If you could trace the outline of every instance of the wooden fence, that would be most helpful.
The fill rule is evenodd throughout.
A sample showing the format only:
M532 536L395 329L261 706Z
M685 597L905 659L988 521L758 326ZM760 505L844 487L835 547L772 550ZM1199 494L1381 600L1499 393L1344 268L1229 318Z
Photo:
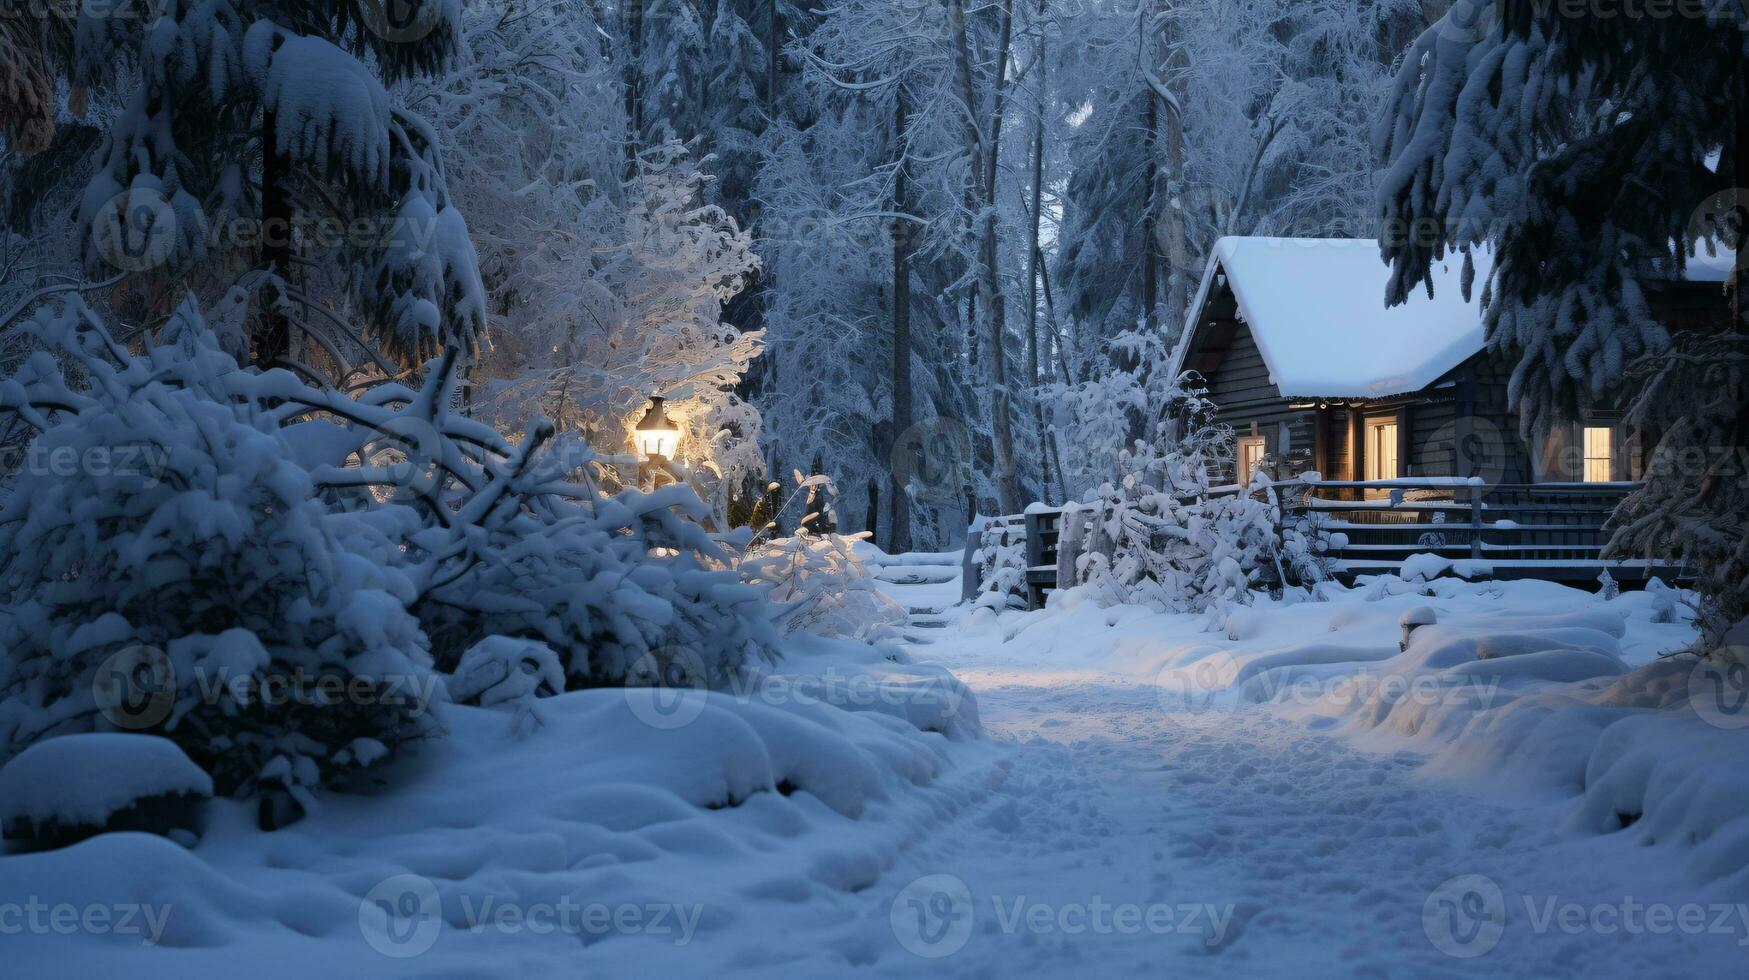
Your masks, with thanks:
M1299 479L1274 484L1286 523L1309 515L1322 531L1342 536L1328 554L1335 577L1350 582L1359 575L1397 573L1411 555L1431 554L1452 560L1467 577L1500 579L1533 578L1581 584L1597 580L1604 569L1620 582L1642 581L1653 575L1682 578L1682 570L1638 560L1604 559L1601 553L1611 534L1605 525L1618 504L1638 485L1629 483L1585 483L1488 485L1476 479L1431 477L1366 482ZM1020 516L989 519L1025 523L1027 586L1030 603L1036 608L1069 570L1059 568L1059 542L1064 532L1064 510L1036 505ZM1244 492L1241 486L1214 487L1209 494L1216 497Z

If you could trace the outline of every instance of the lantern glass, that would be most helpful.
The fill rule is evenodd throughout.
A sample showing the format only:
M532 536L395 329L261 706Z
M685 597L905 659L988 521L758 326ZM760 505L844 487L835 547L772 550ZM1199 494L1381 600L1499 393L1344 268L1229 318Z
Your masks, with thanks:
M650 407L634 431L634 440L638 453L647 458L672 458L677 450L681 434L680 430L666 415L663 409L664 398L652 398Z

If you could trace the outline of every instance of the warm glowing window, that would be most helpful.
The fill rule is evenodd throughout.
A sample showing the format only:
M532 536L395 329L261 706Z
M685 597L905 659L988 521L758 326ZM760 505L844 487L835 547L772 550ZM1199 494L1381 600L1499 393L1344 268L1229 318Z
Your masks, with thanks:
M1366 444L1364 450L1366 480L1389 480L1399 478L1399 430L1397 420L1393 418L1366 419L1365 428Z
M1613 478L1613 429L1606 427L1585 427L1583 431L1583 481L1588 482L1610 482Z
M1249 485L1258 469L1262 468L1266 454L1266 444L1263 436L1248 436L1240 438L1238 442L1239 482Z

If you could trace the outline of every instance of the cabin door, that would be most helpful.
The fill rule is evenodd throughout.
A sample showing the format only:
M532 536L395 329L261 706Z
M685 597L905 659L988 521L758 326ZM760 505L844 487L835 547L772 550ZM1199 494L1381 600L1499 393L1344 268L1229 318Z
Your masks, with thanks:
M1364 470L1364 479L1368 481L1397 479L1400 475L1399 460L1399 424L1396 416L1366 418L1364 430L1365 445L1363 450Z

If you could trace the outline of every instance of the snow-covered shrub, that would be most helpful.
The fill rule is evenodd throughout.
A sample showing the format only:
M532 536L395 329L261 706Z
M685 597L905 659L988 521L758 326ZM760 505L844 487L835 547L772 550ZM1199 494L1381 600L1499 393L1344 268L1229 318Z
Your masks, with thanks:
M1026 563L1026 528L1022 522L990 521L983 529L974 558L979 582L977 605L995 608L1025 608L1027 604Z
M869 537L868 531L853 535L815 534L804 527L788 538L772 540L755 548L738 565L743 579L769 589L769 596L777 608L776 621L785 634L800 632L872 642L898 638L907 622L905 611L884 594L855 550L855 544Z
M449 409L457 394L457 349L449 348L417 391L389 381L354 395L306 383L287 371L245 371L220 347L191 301L136 354L116 344L83 302L74 299L32 321L39 349L0 388L0 412L37 430L24 466L6 482L0 513L0 753L10 755L44 736L120 725L95 694L114 655L145 663L168 688L165 716L150 720L211 772L222 793L274 790L308 804L307 791L392 755L397 745L428 730L426 707L442 688L432 666L460 674L468 697L508 694L506 676L469 689L465 679L509 660L487 638L545 645L534 666L549 687L555 662L567 687L615 684L681 667L691 683L725 684L750 656L770 656L776 641L766 589L740 580L731 545L704 530L705 504L685 485L605 495L593 476L601 459L538 418L518 444Z
M1211 487L1213 475L1232 471L1234 448L1231 430L1215 421L1213 405L1189 374L1167 394L1152 442L1138 440L1122 461L1129 470L1119 482L1101 484L1080 508L1088 512L1088 529L1076 560L1076 582L1088 586L1101 603L1143 603L1162 609L1191 611L1220 610L1249 603L1252 591L1267 581L1278 586L1313 584L1326 578L1326 536L1310 516L1286 519L1280 489L1260 474L1246 487Z
M640 662L652 658L660 664L682 663L697 682L719 687L751 656L771 656L775 641L764 589L744 583L728 565L733 555L702 528L706 506L684 485L559 501L537 499L557 476L535 472L507 479L502 502L464 505L464 514L480 523L425 529L410 541L430 569L430 585L416 606L440 667L458 663L463 651L490 634L538 640L559 653L569 688L622 684ZM495 493L490 485L479 496Z
M414 683L430 669L423 636L405 606L415 597L412 580L354 546L362 537L353 522L323 506L274 416L255 400L232 398L234 386L249 380L222 351L191 305L185 305L141 356L116 346L76 300L28 325L42 346L0 390L0 405L39 430L25 464L6 485L0 513L0 750L8 756L43 736L131 725L136 719L101 711L93 686L107 682L116 657L142 647L163 652L150 668L171 699L162 729L213 775L221 793L250 792L268 767L277 763L298 786L327 782L359 758L421 734L421 706L381 694ZM272 697L262 693L304 679L336 684L348 694ZM80 391L65 385L56 355L79 366Z
M556 695L565 691L565 677L557 654L544 643L490 635L464 652L456 669L445 683L452 702L477 704L484 707Z
M600 457L574 436L558 438L550 421L537 417L517 444L501 439L492 428L450 410L458 391L456 350L433 365L420 391L384 384L352 404L318 402L352 417L347 426L304 422L329 428L303 441L309 463L337 495L384 543L382 560L403 566L416 587L409 605L426 631L437 667L453 671L469 647L492 635L542 642L557 654L571 688L623 684L639 664L682 665L695 683L722 685L750 656L770 656L776 639L763 589L743 583L732 567L734 549L705 530L709 508L685 484L605 494L597 477L615 459ZM388 467L345 464L385 439L399 445ZM287 393L306 400L323 397L317 392ZM375 500L383 490L393 491L387 503Z

